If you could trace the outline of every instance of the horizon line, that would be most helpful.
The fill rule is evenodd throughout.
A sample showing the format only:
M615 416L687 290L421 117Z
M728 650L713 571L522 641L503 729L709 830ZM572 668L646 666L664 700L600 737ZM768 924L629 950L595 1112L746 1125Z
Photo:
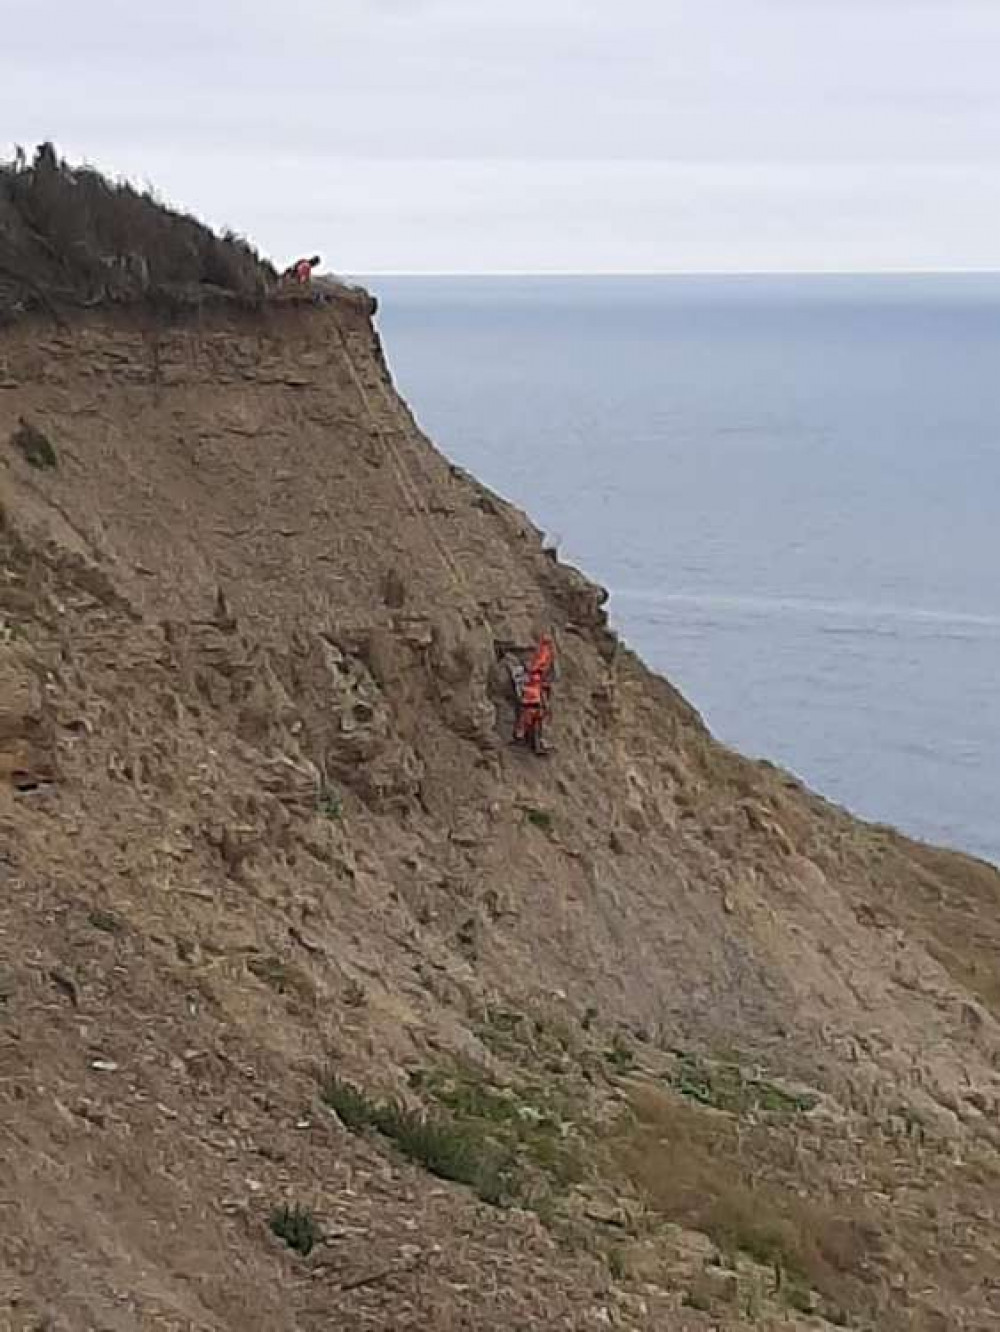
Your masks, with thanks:
M956 268L817 269L707 269L691 270L669 269L532 270L526 269L473 269L451 270L421 269L387 269L351 270L346 275L356 278L648 278L760 277L781 278L814 277L1000 277L1000 268Z

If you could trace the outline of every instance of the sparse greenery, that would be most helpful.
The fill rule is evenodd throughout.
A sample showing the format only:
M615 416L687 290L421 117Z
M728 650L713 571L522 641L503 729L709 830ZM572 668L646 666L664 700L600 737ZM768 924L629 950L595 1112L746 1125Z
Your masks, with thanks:
M318 1241L320 1234L314 1215L310 1210L298 1204L291 1206L286 1204L273 1209L270 1215L269 1224L272 1233L303 1257L307 1257Z
M789 1287L816 1290L845 1309L863 1298L870 1265L879 1258L880 1235L867 1216L856 1211L846 1215L831 1205L830 1198L812 1198L767 1179L769 1129L761 1124L755 1140L735 1119L706 1114L702 1105L647 1084L631 1088L633 1116L613 1143L614 1156L652 1209L667 1220L707 1234L724 1254L745 1253L762 1265L782 1268Z
M316 996L315 986L307 973L295 964L273 955L250 956L246 963L247 969L260 981L281 995L293 995L302 1000L312 1002Z
M614 1280L621 1281L627 1277L627 1265L625 1257L621 1249L613 1248L607 1252L606 1256L609 1273Z
M439 1108L429 1111L409 1109L397 1101L376 1099L333 1073L325 1077L320 1095L352 1132L370 1128L392 1141L403 1154L439 1177L471 1186L482 1200L498 1205L514 1195L540 1197L554 1185L560 1190L585 1178L585 1163L578 1132L540 1095L532 1100L527 1094L491 1085L476 1068L460 1067L448 1073L435 1069L411 1074L411 1086ZM542 1190L536 1186L543 1177L548 1182Z
M525 810L525 818L530 825L544 832L548 833L552 831L553 819L552 813L539 807L527 806Z
M337 1115L347 1128L357 1131L374 1124L379 1104L350 1083L331 1073L327 1075L321 1086L321 1098Z
M547 1179L562 1187L578 1182L586 1175L579 1137L567 1116L568 1109L550 1089L501 1087L490 1084L479 1070L462 1064L447 1073L433 1071L420 1080L425 1093L447 1109L468 1132L491 1137L509 1158L543 1173Z
M811 1314L814 1310L812 1292L798 1283L793 1282L786 1285L783 1292L785 1301L792 1309L805 1314Z
M614 1067L621 1071L631 1070L635 1063L635 1055L621 1034L616 1032L611 1047L605 1052L606 1058Z
M317 801L317 812L323 817L332 821L339 821L343 815L343 805L339 795L332 787L324 786Z
M700 1104L739 1115L756 1112L772 1114L804 1114L815 1107L816 1098L806 1095L787 1092L773 1084L757 1077L747 1076L737 1064L706 1062L691 1054L681 1054L674 1070L668 1078L669 1084L683 1096Z
M376 1100L333 1074L324 1080L321 1092L323 1101L334 1109L346 1126L355 1132L370 1127L392 1141L404 1156L422 1166L437 1177L470 1186L483 1201L499 1206L509 1193L513 1163L508 1152L472 1125L449 1118L412 1110L393 1100Z
M39 470L54 469L58 462L56 452L46 435L34 425L22 418L18 426L11 435L11 443L22 455L29 465Z
M418 1111L412 1111L395 1102L386 1102L379 1107L374 1127L385 1136L391 1139L402 1153L437 1177L470 1186L483 1201L499 1206L503 1199L512 1163L509 1157L487 1139L467 1126L443 1117L428 1116Z
M96 906L88 912L88 921L92 927L106 933L118 936L125 933L125 925L121 918L114 912Z

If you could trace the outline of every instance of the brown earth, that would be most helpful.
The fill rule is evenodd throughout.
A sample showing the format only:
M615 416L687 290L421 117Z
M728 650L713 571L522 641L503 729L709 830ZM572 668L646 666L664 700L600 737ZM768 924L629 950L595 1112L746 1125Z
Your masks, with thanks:
M171 323L140 309L16 322L0 345L0 1329L233 1329L659 1329L855 1327L987 1330L1000 1318L998 876L992 868L853 820L771 765L749 762L716 744L690 706L615 640L596 588L548 554L528 519L435 452L393 391L364 297L328 288L323 303L277 297L259 314L213 309ZM555 631L561 659L550 757L539 760L507 744L512 716L497 652L528 645L543 627ZM273 1232L281 1206L299 1207L316 1243L303 1256ZM383 1098L429 1114L438 1146L410 1133L421 1121L374 1105Z

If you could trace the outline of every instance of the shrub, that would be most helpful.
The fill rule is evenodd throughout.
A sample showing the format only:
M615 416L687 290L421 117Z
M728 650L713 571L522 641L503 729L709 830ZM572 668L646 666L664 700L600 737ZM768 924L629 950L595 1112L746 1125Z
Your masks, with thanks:
M324 1080L321 1087L321 1098L338 1116L347 1128L356 1131L374 1125L378 1110L378 1104L351 1084L330 1073Z
M623 1281L627 1276L627 1265L625 1257L621 1249L615 1248L608 1251L606 1256L609 1273L614 1280Z
M54 449L48 438L36 427L22 418L17 428L11 435L11 444L17 448L29 465L39 470L52 469L57 466L57 457Z
M499 1151L480 1134L452 1120L409 1110L397 1103L387 1102L379 1107L374 1125L379 1132L392 1140L405 1157L421 1165L436 1177L470 1186L483 1201L498 1205L503 1197L509 1166Z
M343 806L339 795L331 788L325 787L317 800L317 812L323 817L333 821L341 820L343 813Z
M612 1046L605 1053L606 1059L616 1068L622 1071L627 1071L635 1066L635 1055L620 1033L615 1033Z
M287 1244L287 1246L304 1257L308 1256L319 1239L319 1228L311 1211L297 1204L291 1207L286 1204L273 1209L270 1215L269 1224L272 1233Z
M88 914L87 918L92 927L106 933L117 935L124 935L126 928L124 922L116 913L96 906Z
M90 167L70 167L47 142L38 148L31 161L20 150L12 162L0 162L0 321L35 307L51 311L58 305L145 301L168 307L182 289L212 288L255 303L277 276L274 269L242 238L229 231L220 236L190 216L168 208L149 190L140 190L125 181L111 181Z
M553 820L552 815L549 811L535 807L527 807L525 810L525 817L529 824L545 832L550 832L553 825Z

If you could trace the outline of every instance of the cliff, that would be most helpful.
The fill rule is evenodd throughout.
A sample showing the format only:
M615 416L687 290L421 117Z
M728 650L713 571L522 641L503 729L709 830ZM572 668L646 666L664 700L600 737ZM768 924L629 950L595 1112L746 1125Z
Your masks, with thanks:
M855 821L770 765L748 761L716 744L693 709L614 638L597 587L547 554L530 520L438 454L395 393L364 295L330 286L317 301L272 293L254 309L218 301L167 315L149 301L25 313L0 335L0 1327L201 1329L436 1328L986 1327L997 1311L998 876L992 868ZM549 758L508 745L512 715L499 654L553 629L561 666Z

